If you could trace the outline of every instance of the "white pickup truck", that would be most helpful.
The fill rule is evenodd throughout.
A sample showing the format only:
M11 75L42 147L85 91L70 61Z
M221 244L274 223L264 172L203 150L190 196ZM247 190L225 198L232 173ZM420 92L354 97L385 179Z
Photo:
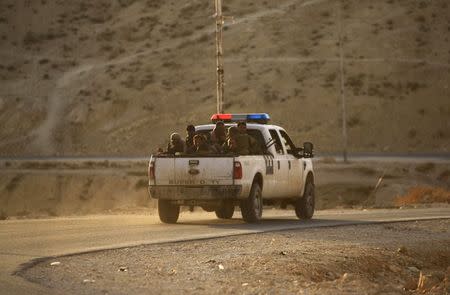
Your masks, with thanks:
M232 218L236 206L240 207L243 219L247 222L259 222L262 216L263 205L279 205L284 208L288 205L293 205L298 219L311 219L314 213L315 198L314 187L314 173L311 159L313 155L313 145L307 141L301 149L296 147L284 129L278 126L267 124L270 117L266 114L217 114L212 117L213 122L219 120L224 122L226 126L235 126L237 121L245 120L247 124L247 133L255 138L262 152L258 154L248 155L220 154L214 155L177 154L173 155L163 154L151 156L148 169L149 181L149 193L151 197L158 200L158 208L160 220L165 223L177 223L181 206L199 206L209 212L215 211L218 218L227 219ZM196 126L196 132L208 136L215 126L214 124Z

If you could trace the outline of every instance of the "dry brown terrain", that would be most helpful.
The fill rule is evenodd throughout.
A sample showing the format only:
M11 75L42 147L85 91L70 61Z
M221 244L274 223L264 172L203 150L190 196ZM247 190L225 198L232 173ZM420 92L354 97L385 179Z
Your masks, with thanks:
M450 222L446 220L430 221L308 229L230 237L206 240L143 246L64 257L46 259L33 267L26 269L19 274L32 282L41 284L58 294L243 294L432 294L441 295L450 293Z
M166 140L171 130L183 131L186 123L205 123L215 110L215 81L213 1L201 0L181 1L139 0L87 0L57 1L2 0L0 8L0 155L146 155ZM298 143L308 140L313 141L320 152L333 152L341 149L340 128L341 124L339 86L339 24L343 24L346 92L348 99L349 142L351 151L450 152L450 5L447 0L382 0L308 0L248 1L226 0L225 13L235 18L228 22L225 34L226 112L270 112L275 122L286 127Z
M148 182L146 169L148 164L146 160L100 161L41 161L0 161L0 219L11 218L28 218L105 213L109 214L113 213L154 212L156 202L149 198L147 191ZM345 164L328 159L315 161L317 209L346 208L386 208L404 206L405 204L395 202L398 197L407 197L405 205L413 205L417 203L437 203L450 204L450 164L435 163L359 162Z

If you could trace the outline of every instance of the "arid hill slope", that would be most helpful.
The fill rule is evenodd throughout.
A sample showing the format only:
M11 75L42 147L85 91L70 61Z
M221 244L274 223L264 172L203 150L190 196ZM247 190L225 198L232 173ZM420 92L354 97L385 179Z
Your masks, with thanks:
M0 6L0 155L146 155L164 143L171 131L183 132L186 123L205 123L215 110L215 62L213 1L112 0L38 0L2 0ZM449 1L388 0L382 1L360 0L284 0L272 1L250 0L225 0L225 12L235 18L228 20L225 34L226 112L270 112L274 122L284 125L298 143L307 140L314 141L319 152L332 152L341 150L341 114L339 57L339 29L341 25L344 37L345 75L350 151L450 152L450 5Z

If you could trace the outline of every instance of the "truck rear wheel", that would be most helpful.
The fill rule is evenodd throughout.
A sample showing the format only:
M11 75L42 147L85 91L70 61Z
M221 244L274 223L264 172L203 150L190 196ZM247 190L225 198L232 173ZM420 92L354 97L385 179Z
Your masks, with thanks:
M216 216L221 219L230 219L232 218L234 213L235 207L233 202L224 202L216 211L215 209Z
M158 202L158 211L160 219L163 223L176 223L179 217L180 210L180 206L178 205L172 204L171 202L167 200L163 200L159 199Z
M252 186L249 197L246 199L241 201L240 205L242 216L245 222L251 223L255 223L260 221L262 216L263 205L262 198L262 191L259 184L256 181Z
M310 181L309 180L306 184L305 189L303 196L303 197L297 199L295 205L295 212L298 218L301 219L311 219L314 213L315 205L315 189L314 184Z

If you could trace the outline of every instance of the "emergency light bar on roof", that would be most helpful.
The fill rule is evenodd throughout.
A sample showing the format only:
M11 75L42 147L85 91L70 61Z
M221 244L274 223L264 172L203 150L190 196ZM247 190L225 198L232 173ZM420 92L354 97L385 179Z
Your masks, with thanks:
M265 113L253 113L249 114L216 114L212 115L211 120L214 124L215 123L219 121L228 122L247 122L263 124L267 124L270 119L269 115Z

